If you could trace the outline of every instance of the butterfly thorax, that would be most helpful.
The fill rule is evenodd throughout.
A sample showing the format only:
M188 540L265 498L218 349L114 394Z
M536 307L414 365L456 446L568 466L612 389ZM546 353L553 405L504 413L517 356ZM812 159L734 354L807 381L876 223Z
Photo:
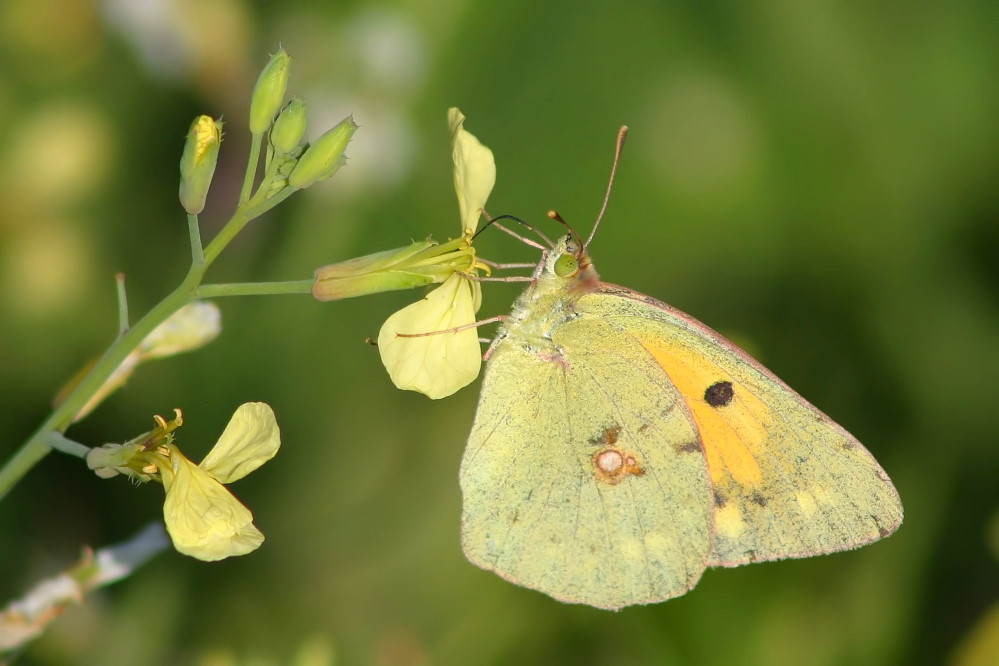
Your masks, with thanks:
M553 333L559 326L577 317L576 304L580 297L595 290L599 284L597 274L588 255L581 248L573 235L566 235L544 257L529 288L517 300L499 335L515 344L534 351L558 351L552 339Z

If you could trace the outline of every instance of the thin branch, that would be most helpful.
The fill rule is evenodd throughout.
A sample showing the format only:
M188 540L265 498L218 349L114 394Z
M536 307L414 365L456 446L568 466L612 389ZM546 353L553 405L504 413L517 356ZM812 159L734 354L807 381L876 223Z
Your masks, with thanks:
M116 281L116 292L118 305L119 323L119 337L124 336L128 331L130 326L125 285L125 274L118 272L115 277Z

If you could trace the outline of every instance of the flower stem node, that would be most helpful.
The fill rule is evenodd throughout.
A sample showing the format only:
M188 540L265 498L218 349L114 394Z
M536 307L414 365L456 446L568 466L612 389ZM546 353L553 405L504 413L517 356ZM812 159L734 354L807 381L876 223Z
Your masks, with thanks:
M352 116L348 116L306 148L288 179L288 184L292 187L299 189L307 187L315 182L327 179L333 175L346 161L344 153L358 126L354 121Z
M280 445L280 433L272 410L266 403L245 403L237 409L219 440L200 464L195 465L175 446L173 433L183 422L181 411L175 409L175 418L169 422L159 416L155 417L157 428L124 444L109 444L91 451L87 457L88 466L104 479L122 472L139 481L159 480L165 487L164 518L168 534L179 552L208 562L251 552L262 544L264 537L252 522L253 514L222 485L238 480L275 456Z
M261 73L254 88L251 100L249 123L251 133L256 135L263 134L271 125L283 102L287 87L291 58L284 49L280 48L272 57Z
M223 123L204 114L194 120L187 135L180 165L180 177L179 198L187 214L198 215L204 208L206 199L216 167L221 140Z

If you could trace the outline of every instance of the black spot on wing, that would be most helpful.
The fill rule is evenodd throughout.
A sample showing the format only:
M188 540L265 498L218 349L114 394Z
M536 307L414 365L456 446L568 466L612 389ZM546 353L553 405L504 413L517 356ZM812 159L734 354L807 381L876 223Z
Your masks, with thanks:
M717 508L720 509L724 508L727 502L726 498L719 492L715 491L714 494L714 503Z
M700 440L695 440L690 442L674 445L678 453L698 453L702 452L702 448Z
M717 408L726 406L731 402L734 396L734 391L732 383L727 381L718 381L711 385L705 390L704 399L710 406Z
M750 499L753 502L761 507L767 506L768 501L766 497L762 496L759 492L755 492Z

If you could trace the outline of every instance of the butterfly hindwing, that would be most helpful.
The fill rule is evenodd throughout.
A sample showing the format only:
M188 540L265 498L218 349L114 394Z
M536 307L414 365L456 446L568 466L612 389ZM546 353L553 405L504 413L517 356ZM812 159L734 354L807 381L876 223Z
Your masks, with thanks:
M634 337L597 318L583 316L560 325L552 334L552 342L562 352L556 356L504 340L499 343L490 359L476 417L461 468L463 545L470 560L514 582L540 590L561 600L609 608L659 601L683 594L695 585L708 561L712 539L712 495L704 457L692 419L678 392L652 356Z

